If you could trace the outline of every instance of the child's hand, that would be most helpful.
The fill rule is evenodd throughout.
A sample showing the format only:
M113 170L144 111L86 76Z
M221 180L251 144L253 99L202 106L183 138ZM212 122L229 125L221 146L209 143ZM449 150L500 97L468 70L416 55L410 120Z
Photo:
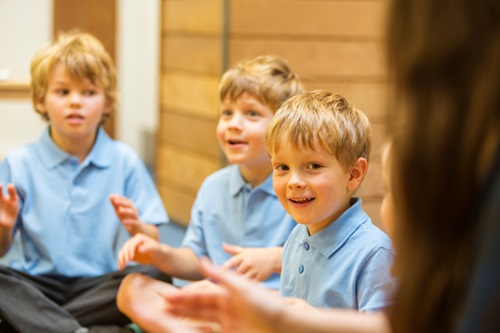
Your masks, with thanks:
M135 235L140 228L142 223L139 218L138 210L132 201L125 197L120 195L115 195L113 194L109 197L117 215L127 230L131 235Z
M4 195L3 188L2 184L0 182L0 228L4 228L9 230L13 228L16 222L19 210L19 198L17 194L16 190L13 184L8 184L7 189L8 193L8 197Z
M223 243L223 247L224 251L234 256L224 263L223 268L230 269L235 269L236 272L247 277L252 280L259 282L264 281L273 273L279 273L281 270L282 247L270 248L245 248L238 246Z
M119 269L125 268L128 263L132 261L142 264L154 264L161 251L161 246L159 242L152 238L140 233L125 242L118 255L118 263Z

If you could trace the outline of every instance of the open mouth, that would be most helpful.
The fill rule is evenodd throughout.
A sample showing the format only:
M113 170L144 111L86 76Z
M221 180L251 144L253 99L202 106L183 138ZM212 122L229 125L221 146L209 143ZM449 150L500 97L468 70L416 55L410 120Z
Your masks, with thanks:
M228 142L229 145L234 145L245 144L246 142L241 140L233 139L229 139Z
M298 204L302 204L311 202L316 198L297 198L295 199L288 199L292 202Z
M84 117L82 115L78 114L71 114L66 117L68 119L83 119Z

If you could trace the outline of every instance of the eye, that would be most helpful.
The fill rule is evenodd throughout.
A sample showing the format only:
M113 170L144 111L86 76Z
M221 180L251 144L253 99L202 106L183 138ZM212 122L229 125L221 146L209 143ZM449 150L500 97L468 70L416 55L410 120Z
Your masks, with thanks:
M225 109L221 111L221 117L230 117L233 113L233 111L228 109Z
M258 112L253 110L249 110L248 112L247 110L247 115L250 117L258 117L259 115L259 113Z
M67 89L58 89L54 92L57 92L55 93L61 96L65 96L69 94L69 90Z
M323 166L317 163L310 163L307 167L307 169L319 169Z
M88 89L89 90L85 90L83 93L83 95L88 96L92 96L96 94L96 91L92 89Z
M289 169L289 167L283 164L280 164L276 165L274 169L278 171L288 171Z

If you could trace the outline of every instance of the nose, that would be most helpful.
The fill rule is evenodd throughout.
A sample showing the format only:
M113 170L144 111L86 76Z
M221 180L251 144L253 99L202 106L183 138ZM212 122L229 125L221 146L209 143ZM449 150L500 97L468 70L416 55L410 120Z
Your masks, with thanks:
M303 177L300 172L291 172L290 175L290 177L287 184L289 189L298 188L304 188L306 185L306 183Z
M228 128L231 129L241 130L242 128L242 117L239 113L235 113L228 121Z
M72 92L70 95L70 100L69 98L70 104L70 106L75 107L75 106L79 106L81 103L81 99L82 97L80 93L78 92Z

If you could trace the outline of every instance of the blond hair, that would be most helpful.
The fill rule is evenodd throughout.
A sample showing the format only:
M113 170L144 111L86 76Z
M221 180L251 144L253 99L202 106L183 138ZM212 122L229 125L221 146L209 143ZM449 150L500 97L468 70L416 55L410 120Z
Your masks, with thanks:
M326 91L318 90L300 94L291 98L282 105L270 123L266 135L266 147L271 155L278 150L281 139L289 140L295 148L308 147L314 150L318 145L334 155L345 169L353 167L359 157L364 157L368 162L371 148L371 129L369 121L365 114L354 106L343 96Z
M250 60L245 60L239 63L225 72L222 77L219 86L219 90L220 100L223 101L228 98L233 101L240 97L243 93L248 93L268 106L275 112L282 103L292 96L304 91L303 87L298 76L292 72L287 63L282 59L275 56L266 55L264 56L258 56Z
M113 110L116 103L116 72L113 61L111 57L101 42L91 34L74 31L67 33L62 33L50 44L36 52L31 63L31 86L32 102L36 111L40 113L45 120L48 120L48 116L38 110L36 105L45 98L47 91L47 87L54 68L58 64L63 64L67 72L72 79L79 80L88 79L94 84L102 88L105 92L107 105ZM100 122L104 122L106 117Z

